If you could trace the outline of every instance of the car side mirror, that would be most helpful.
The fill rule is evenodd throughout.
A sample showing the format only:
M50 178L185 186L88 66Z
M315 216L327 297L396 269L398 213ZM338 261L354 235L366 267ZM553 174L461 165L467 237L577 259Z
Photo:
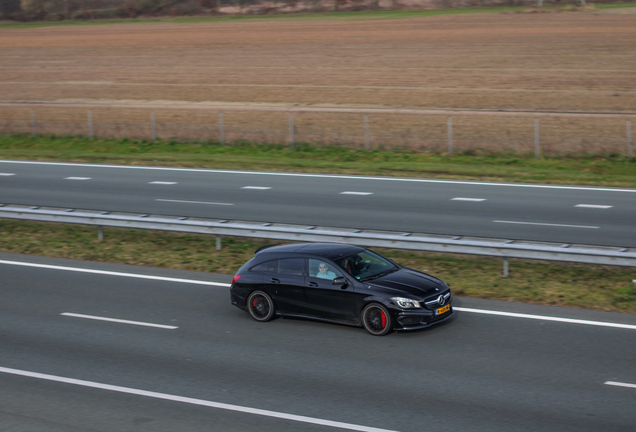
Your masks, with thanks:
M345 277L337 277L332 280L332 285L343 285L347 284L347 281Z

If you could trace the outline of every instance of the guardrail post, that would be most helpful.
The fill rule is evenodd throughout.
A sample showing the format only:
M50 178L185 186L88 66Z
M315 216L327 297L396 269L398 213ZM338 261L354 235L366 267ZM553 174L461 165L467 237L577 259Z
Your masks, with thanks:
M98 226L98 240L99 242L103 242L103 226L99 225L101 226Z
M289 132L290 148L294 149L294 127L293 114L291 113L289 113Z
M35 110L33 109L31 109L31 121L32 133L32 137L35 138L36 136L36 121Z
M447 120L448 138L448 153L452 155L453 150L453 146L452 127L452 116L449 116Z
M505 257L503 259L503 278L507 278L509 275L509 264L508 259L509 258Z
M224 129L224 121L223 112L219 112L219 126L220 140L220 144L224 145L225 144Z
M221 250L221 235L216 234L216 250L219 251Z
M92 140L93 140L93 129L92 114L92 110L88 109L90 110L87 110L88 120L88 125L89 139Z
M368 117L365 113L364 118L365 138L365 150L369 151L370 149L369 129Z
M151 134L152 142L155 142L156 140L156 129L155 116L155 112L153 111L151 111Z
M540 155L539 136L539 122L538 118L534 118L534 134L535 154L535 159L539 159Z
M631 121L627 119L627 158L630 159L632 158L632 140Z

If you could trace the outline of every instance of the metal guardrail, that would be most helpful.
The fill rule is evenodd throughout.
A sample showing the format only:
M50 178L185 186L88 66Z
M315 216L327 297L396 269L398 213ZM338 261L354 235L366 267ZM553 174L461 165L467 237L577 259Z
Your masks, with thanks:
M233 236L307 242L336 242L351 243L363 246L502 257L504 261L504 276L508 276L508 258L516 258L636 267L636 248L623 248L520 241L511 240L437 235L401 232L362 230L325 227L239 221L127 213L0 204L0 218L92 225L99 226L99 240L103 239L102 227L117 227L208 234L217 235L217 249L221 248L221 236Z

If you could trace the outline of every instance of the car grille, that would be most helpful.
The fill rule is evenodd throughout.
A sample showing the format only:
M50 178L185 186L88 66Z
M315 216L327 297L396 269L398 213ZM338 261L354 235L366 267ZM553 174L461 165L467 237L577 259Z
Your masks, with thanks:
M436 309L447 304L451 301L451 294L449 290L448 292L440 294L430 297L426 299L422 302L420 302L421 306L427 309L432 310ZM440 296L443 299L440 302Z

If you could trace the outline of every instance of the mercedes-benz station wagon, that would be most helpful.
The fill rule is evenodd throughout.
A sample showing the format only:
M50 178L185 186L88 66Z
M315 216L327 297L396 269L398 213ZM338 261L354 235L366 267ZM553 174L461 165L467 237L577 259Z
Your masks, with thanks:
M295 244L267 246L256 251L255 256L241 267L234 277L230 288L232 304L246 311L257 321L266 322L277 316L301 317L364 327L371 334L381 336L396 330L420 329L447 320L453 313L451 291L445 282L428 274L401 266L377 253L365 248L353 245L332 243L301 243Z

